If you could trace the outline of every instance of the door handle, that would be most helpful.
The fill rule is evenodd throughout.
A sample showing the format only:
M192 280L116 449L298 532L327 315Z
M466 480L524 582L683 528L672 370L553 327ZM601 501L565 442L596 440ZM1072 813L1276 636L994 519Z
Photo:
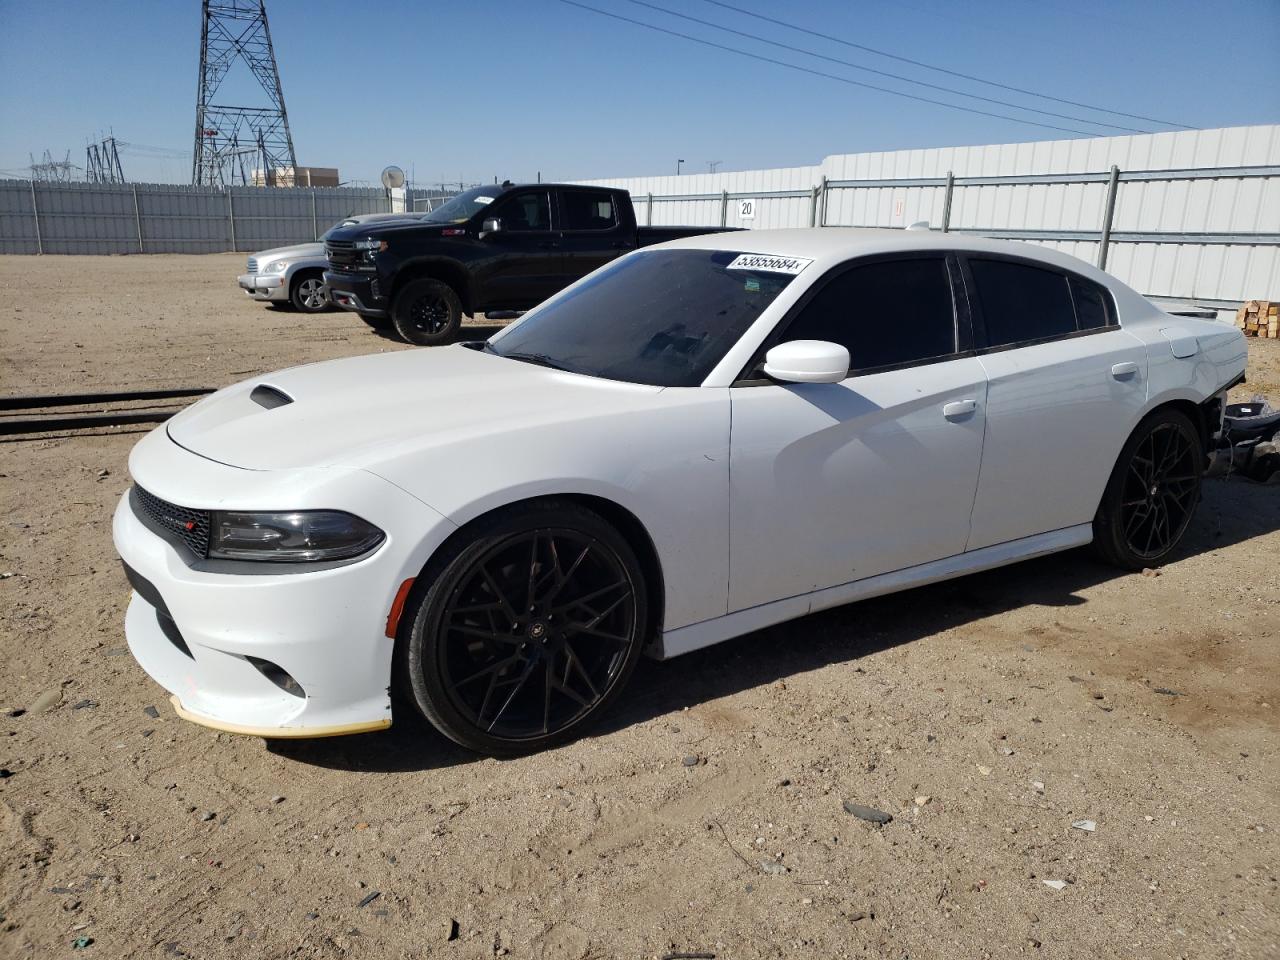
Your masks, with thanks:
M953 401L948 403L943 406L942 411L945 418L952 421L964 419L975 412L977 407L977 402L973 399L963 399L965 400Z
M1126 361L1113 364L1111 368L1111 375L1117 379L1124 379L1136 375L1138 371L1138 363Z

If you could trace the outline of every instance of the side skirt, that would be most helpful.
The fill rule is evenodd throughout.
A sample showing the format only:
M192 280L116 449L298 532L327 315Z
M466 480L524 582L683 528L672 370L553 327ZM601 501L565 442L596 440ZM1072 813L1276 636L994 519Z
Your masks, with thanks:
M1085 545L1092 541L1092 525L1087 523L1004 543L993 545L939 560L760 605L665 632L661 640L662 658L669 659L740 635L828 608L961 576Z

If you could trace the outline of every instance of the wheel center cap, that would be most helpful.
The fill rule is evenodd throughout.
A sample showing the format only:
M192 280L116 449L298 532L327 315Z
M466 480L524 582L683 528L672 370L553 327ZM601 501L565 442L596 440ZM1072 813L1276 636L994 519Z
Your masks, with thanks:
M541 621L534 621L527 627L527 634L530 639L540 641L545 640L547 633L547 625Z
M1154 496L1158 493L1159 487L1157 483L1150 488L1150 495Z

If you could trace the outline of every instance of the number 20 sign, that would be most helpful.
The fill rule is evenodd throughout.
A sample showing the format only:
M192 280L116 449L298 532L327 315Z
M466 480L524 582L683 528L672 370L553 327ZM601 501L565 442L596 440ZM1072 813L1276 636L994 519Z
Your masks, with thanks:
M740 199L738 202L738 217L742 220L753 220L755 216L757 201L754 199Z

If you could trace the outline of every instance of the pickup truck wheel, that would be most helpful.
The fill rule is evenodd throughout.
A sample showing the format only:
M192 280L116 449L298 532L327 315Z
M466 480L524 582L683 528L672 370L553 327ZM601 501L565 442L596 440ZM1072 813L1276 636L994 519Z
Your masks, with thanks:
M461 324L462 304L456 292L445 283L432 279L420 279L409 282L396 296L391 312L396 330L405 341L422 346L434 346L446 344L455 336Z
M294 307L303 313L318 313L330 309L330 300L327 288L324 283L321 271L304 271L294 277L290 292L290 300Z

